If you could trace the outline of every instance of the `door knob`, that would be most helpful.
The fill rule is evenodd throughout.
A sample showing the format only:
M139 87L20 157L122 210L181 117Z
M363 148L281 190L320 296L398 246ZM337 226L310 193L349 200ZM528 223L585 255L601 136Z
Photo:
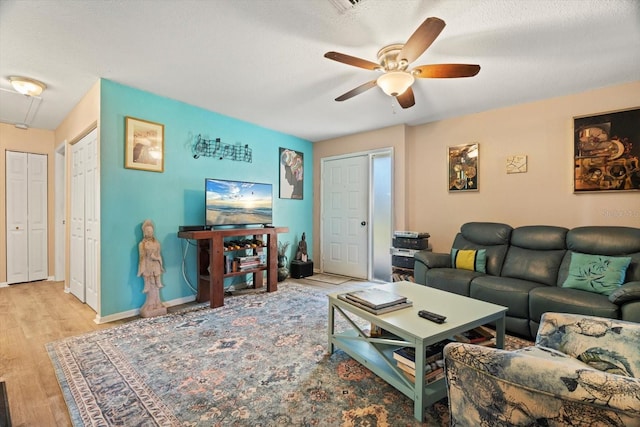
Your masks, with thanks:
M362 221L361 224L361 226L366 226L367 222L366 224L366 221Z

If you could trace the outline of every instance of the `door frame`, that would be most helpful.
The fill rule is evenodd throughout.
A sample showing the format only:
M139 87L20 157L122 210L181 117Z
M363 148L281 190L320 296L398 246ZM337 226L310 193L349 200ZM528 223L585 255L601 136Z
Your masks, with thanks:
M67 141L65 140L54 150L55 162L54 171L55 175L54 179L55 209L54 215L55 221L55 238L54 281L65 281L65 291L68 292L66 280L66 216L66 181L67 177L66 154Z
M344 159L352 157L358 157L367 156L369 160L369 175L367 178L367 184L368 190L371 194L373 184L372 173L373 158L377 155L388 155L391 161L390 184L390 202L392 207L395 197L394 188L394 151L393 147L385 147L385 148L349 153L326 157L320 159L320 178L324 176L326 162ZM324 254L322 254L325 228L322 203L324 199L324 188L321 178L320 183L320 204L319 211L320 215L319 234L320 264L320 272L324 272ZM367 233L367 280L372 280L373 266L373 249L371 245L373 237L373 227L368 227ZM367 223L371 225L372 206L373 200L370 196L367 211ZM392 208L390 220L389 229L393 231L393 225L395 222L395 213Z

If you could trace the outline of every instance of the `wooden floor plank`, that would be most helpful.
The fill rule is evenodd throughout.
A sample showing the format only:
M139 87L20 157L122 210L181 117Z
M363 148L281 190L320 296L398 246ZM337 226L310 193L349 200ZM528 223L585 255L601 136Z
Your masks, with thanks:
M94 322L96 313L72 295L64 292L63 282L53 282L45 281L21 284L0 288L0 381L6 382L12 425L16 427L45 426L66 427L71 425L66 404L45 346L50 342L96 330L112 327L135 319L127 319L100 325ZM335 285L302 279L290 281L317 289L328 290L356 289L372 285L368 282L350 282L340 285ZM178 311L194 303L171 307L168 311Z

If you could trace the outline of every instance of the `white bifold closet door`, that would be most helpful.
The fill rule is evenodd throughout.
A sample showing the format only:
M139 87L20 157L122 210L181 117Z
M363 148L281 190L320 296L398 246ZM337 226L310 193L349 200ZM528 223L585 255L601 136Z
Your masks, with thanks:
M92 308L97 312L99 307L99 253L100 231L99 204L99 183L97 130L94 130L71 147L71 188L70 194L71 204L70 208L71 216L70 241L70 292Z
M6 151L6 217L7 280L9 284L47 279L48 275L47 202L47 156L40 154Z

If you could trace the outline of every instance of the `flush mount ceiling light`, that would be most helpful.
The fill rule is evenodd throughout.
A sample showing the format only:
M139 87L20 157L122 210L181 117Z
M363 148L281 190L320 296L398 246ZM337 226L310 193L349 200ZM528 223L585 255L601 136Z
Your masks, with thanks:
M8 79L15 90L20 93L29 96L39 96L47 86L43 83L37 80L29 78L17 76L10 76Z

